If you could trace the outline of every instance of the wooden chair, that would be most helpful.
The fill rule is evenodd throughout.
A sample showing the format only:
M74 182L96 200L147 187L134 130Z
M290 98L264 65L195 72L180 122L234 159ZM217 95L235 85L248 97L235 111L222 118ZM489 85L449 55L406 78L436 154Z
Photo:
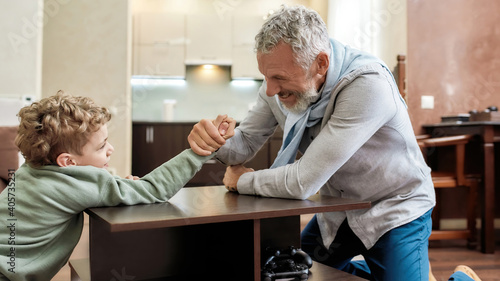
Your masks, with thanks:
M394 74L398 87L400 94L403 98L405 101L407 97L406 82L406 56L402 54L398 54L400 55L397 55L397 65Z
M466 145L472 138L471 134L455 136L432 138L429 136L417 138L417 140L429 165L433 169L432 173L432 178L436 192L436 206L433 211L432 217L433 223L433 228L429 240L467 239L469 248L475 248L477 244L476 225L476 211L478 192L478 187L481 181L481 175L466 174L465 169L465 151ZM439 190L445 188L456 188L459 187L468 187L468 194L465 202L467 213L467 228L460 230L440 230L440 213L439 209L440 195ZM435 155L437 148L446 146L450 147L454 147L454 164L451 171L444 171L438 170L437 163L433 162L429 158ZM444 160L439 157L439 159L431 159L435 161Z
M465 173L465 146L471 140L472 136L468 135L464 135L447 137L438 137L434 138L430 135L417 135L417 141L429 166L433 167L432 176L434 186L436 190L436 205L432 213L433 228L429 240L467 239L469 248L473 248L477 245L476 224L476 211L478 192L478 188L482 178L480 175L471 175ZM456 188L458 187L468 187L468 194L466 199L467 219L467 228L463 230L440 230L440 190L444 188ZM451 171L444 171L438 170L436 163L430 163L436 160L442 160L433 158L439 158L432 154L437 148L447 146L454 148L455 165ZM400 94L406 100L407 96L406 69L406 56L402 54L397 56L397 65L394 72Z

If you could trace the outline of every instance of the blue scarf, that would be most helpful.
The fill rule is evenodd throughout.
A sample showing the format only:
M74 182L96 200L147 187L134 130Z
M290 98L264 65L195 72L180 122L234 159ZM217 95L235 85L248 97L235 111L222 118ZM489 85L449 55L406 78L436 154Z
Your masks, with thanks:
M321 93L320 99L309 107L305 112L298 114L292 113L282 106L277 96L276 98L281 110L286 116L283 139L282 145L274 162L271 167L272 168L283 166L294 162L304 132L307 127L312 127L322 120L331 96L333 88L336 86L343 76L360 67L372 63L379 63L387 68L383 61L369 54L349 47L335 40L331 39L331 51L329 68L327 72L326 80Z

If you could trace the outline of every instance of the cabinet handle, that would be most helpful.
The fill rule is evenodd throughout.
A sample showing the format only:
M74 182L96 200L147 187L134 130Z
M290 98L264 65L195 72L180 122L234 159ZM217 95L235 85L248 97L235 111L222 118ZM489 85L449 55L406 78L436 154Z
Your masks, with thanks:
M212 159L207 161L206 160L205 164L215 164L218 162L216 160Z
M154 127L150 126L149 125L146 129L146 143L148 143L149 144L154 142Z

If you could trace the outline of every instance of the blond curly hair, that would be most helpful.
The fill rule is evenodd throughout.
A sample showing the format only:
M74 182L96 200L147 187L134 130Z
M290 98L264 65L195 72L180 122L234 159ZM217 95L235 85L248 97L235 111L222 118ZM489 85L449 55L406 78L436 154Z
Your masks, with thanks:
M20 123L15 143L23 155L27 163L35 167L46 165L56 164L56 160L59 154L66 152L81 155L82 148L88 141L90 135L98 130L111 119L111 115L107 109L96 105L94 101L87 97L77 97L66 94L61 90L55 95L41 100L23 108L19 112Z

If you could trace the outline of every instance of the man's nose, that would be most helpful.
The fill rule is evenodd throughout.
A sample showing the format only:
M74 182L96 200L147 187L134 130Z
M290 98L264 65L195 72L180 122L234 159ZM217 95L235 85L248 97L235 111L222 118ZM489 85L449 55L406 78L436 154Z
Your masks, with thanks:
M279 93L280 92L280 88L278 84L276 83L271 82L268 80L267 79L266 91L266 95L270 97L271 97Z

